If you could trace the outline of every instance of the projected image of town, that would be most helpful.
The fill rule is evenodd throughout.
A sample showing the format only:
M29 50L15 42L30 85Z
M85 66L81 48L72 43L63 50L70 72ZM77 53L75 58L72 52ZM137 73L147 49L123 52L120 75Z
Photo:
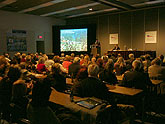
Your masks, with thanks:
M64 29L60 30L60 45L61 51L87 51L87 28L82 28L84 29Z

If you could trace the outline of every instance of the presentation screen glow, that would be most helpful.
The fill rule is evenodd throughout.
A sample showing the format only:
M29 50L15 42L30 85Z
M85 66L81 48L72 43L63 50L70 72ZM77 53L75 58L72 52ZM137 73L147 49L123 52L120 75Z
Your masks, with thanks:
M80 29L61 29L60 32L60 50L63 51L87 51L87 33L88 29L86 28L82 28Z

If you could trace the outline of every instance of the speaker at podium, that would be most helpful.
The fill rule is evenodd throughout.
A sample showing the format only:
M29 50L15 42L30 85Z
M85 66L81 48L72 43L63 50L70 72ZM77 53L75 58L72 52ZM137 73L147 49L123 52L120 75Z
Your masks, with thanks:
M94 56L98 55L96 54L101 54L101 47L100 43L96 38L96 42L90 46L91 48L91 54Z

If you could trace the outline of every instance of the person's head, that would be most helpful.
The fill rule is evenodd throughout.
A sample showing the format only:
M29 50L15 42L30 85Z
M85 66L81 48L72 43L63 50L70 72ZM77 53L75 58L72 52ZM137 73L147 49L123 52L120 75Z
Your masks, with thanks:
M24 52L22 55L22 58L25 58L26 56L26 54Z
M79 63L80 62L80 58L79 57L75 57L73 63Z
M71 53L71 57L74 57L76 55L73 53Z
M64 61L70 61L71 59L72 58L68 55L66 55Z
M31 56L29 55L26 56L26 61L29 62L31 61Z
M161 60L159 58L155 58L151 63L151 65L160 65L161 64Z
M145 60L150 60L150 55L148 54L145 55Z
M141 63L142 65L141 61L137 60L135 60L135 62L134 60L132 64L133 70L140 71L141 67Z
M106 63L104 68L108 71L111 71L112 72L114 68L114 63L112 59L108 59L108 62Z
M45 79L40 79L36 81L37 82L33 85L32 94L32 102L31 102L33 107L44 107L48 105L49 97L51 93L51 91L50 82L48 78L43 78Z
M99 58L98 57L96 64L97 62L97 64L99 67L103 66L103 59Z
M60 71L60 64L58 63L54 63L54 65L52 67L52 72L53 74L57 74L60 73L61 69Z
M108 57L107 56L103 56L103 62L106 63L108 62Z
M90 64L88 67L88 75L90 76L97 77L98 75L99 70L99 66L96 64Z
M4 74L7 66L7 61L4 56L0 56L0 74Z
M25 82L25 80L18 80L13 83L12 92L12 97L15 98L19 98L25 96L27 92L27 88Z
M38 64L44 64L45 62L45 58L43 57L41 57L38 62Z
M162 55L159 56L159 57L162 62L164 60L164 56Z
M21 71L19 66L17 65L12 66L10 67L8 72L7 75L11 81L15 81L19 79L21 75Z
M88 77L87 67L86 69L86 67L82 67L78 72L76 76L76 79L79 81L84 79Z
M84 59L84 55L82 53L80 56L81 59Z
M58 56L54 56L53 59L55 63L60 63L60 57Z
M124 62L124 58L123 57L119 57L117 61L117 63L123 63Z
M94 65L96 62L96 58L94 57L92 57L91 61Z
M63 53L61 53L61 57L64 57L66 55Z
M129 58L132 59L134 59L134 54L130 53L132 54L129 54Z

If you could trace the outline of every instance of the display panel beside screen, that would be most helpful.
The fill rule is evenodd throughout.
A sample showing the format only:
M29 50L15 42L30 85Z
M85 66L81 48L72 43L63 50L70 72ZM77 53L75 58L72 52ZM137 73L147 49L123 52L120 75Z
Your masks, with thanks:
M61 29L60 32L60 51L64 52L65 51L87 51L87 35L88 29L86 28L83 28L79 29Z

